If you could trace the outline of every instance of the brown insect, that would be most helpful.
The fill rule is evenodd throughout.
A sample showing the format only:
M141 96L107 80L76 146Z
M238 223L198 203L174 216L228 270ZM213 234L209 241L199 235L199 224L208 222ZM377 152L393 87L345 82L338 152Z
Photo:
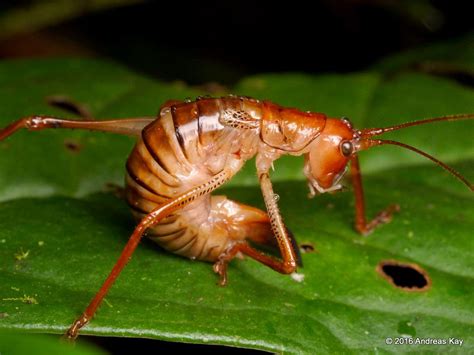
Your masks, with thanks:
M138 223L121 255L108 277L85 311L72 325L65 335L70 338L77 337L79 329L89 322L108 291L132 255L144 233L168 251L190 258L214 263L214 271L220 275L220 285L227 283L227 264L239 253L246 255L285 275L294 272L301 261L296 242L283 222L269 175L273 162L284 154L305 156L304 174L307 178L311 195L341 189L339 182L350 162L355 198L355 227L361 234L368 234L381 224L389 222L398 205L391 205L368 222L366 218L358 152L374 146L392 144L409 149L430 159L448 171L473 190L473 185L457 172L435 158L411 146L394 141L372 138L383 133L426 123L474 118L474 114L462 114L429 119L383 128L355 130L347 119L328 118L322 113L303 112L292 108L284 108L270 102L243 97L230 96L222 98L200 98L192 102L169 101L162 106L158 118L138 118L102 121L75 121L43 116L30 116L17 121L0 131L0 141L20 129L39 130L49 128L87 129L136 136L138 140L126 164L126 199ZM267 212L228 199L224 196L210 196L211 192L222 185L241 169L245 162L256 155L256 167ZM277 246L282 258L275 258L254 248L247 240L256 244Z

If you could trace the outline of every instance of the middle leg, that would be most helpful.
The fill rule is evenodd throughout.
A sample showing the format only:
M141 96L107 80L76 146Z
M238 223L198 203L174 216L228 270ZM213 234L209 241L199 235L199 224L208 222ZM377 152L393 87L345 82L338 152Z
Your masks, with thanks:
M267 209L270 226L273 238L276 239L276 243L280 252L281 259L266 254L252 247L245 241L236 242L227 249L224 253L219 256L219 260L214 265L214 271L220 275L220 285L225 285L227 281L227 264L239 253L244 254L260 262L281 273L286 274L294 272L301 261L296 243L292 235L285 226L277 204L270 179L268 173L263 173L259 176L260 180L262 192Z

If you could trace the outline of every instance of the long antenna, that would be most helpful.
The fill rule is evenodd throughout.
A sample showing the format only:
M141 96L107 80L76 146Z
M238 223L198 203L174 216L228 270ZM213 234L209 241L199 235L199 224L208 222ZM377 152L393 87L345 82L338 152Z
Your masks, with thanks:
M358 132L362 138L364 138L379 135L387 132L401 129L409 127L414 126L430 123L441 121L453 121L469 119L474 119L474 113L467 114L462 114L448 115L440 117L431 118L410 122L388 127L382 128L371 128L359 130Z
M467 180L467 179L454 169L451 167L432 156L412 146L396 141L391 140L371 139L362 139L361 142L361 146L365 149L369 147L388 144L400 146L407 149L415 152L429 159L450 173L458 179L468 187L472 191L474 191L474 185Z

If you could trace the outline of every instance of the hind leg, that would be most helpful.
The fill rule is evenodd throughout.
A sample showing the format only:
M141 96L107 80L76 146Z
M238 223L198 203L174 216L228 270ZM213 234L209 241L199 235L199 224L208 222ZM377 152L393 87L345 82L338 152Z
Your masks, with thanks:
M278 250L278 244L273 232L270 218L267 213L256 208L233 201L227 199L223 196L212 196L212 215L214 222L225 225L228 236L231 240L230 246L212 258L217 260L213 267L214 271L220 275L220 285L225 285L227 281L227 265L233 258L240 254L246 255L268 266L281 273L287 273L291 272L282 264L281 260L266 254L250 245L248 241L258 244L272 247L274 249ZM291 232L285 230L288 236L293 250L295 251L297 265L302 266L301 259L296 242Z
M102 121L87 121L67 120L54 117L44 116L30 116L18 120L12 123L3 129L0 129L0 141L6 138L22 128L25 128L29 130L41 130L51 128L59 128L80 129L100 131L126 135L139 136L144 127L153 121L155 119L150 117L122 119Z
M84 312L80 317L76 319L66 333L66 337L70 339L75 339L78 335L79 330L89 322L96 312L101 303L111 287L126 265L130 260L144 233L148 229L171 214L179 210L188 205L201 196L206 195L226 182L233 175L228 171L224 170L214 176L206 182L160 205L144 217L136 227L120 256L109 275Z
M226 233L231 240L238 241L249 239L256 243L272 245L274 240L270 224L270 220L267 214L263 211L257 208L227 199L225 196L211 196L211 218L213 222L226 227Z

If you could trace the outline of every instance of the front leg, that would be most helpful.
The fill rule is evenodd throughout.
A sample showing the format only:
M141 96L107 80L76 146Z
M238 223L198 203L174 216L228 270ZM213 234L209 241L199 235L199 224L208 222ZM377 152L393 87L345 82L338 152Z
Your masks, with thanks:
M299 258L296 250L297 246L284 224L282 217L279 210L271 182L268 173L260 173L259 178L264 199L268 214L272 231L275 238L281 255L281 259L276 258L265 254L250 246L246 241L238 242L229 247L219 258L219 259L214 265L214 271L220 275L220 285L225 285L227 281L227 265L239 252L246 255L283 274L289 274L295 271L297 267Z
M357 155L353 155L351 159L351 175L355 198L355 210L356 214L355 219L355 227L358 232L364 235L368 235L377 227L391 221L393 213L399 211L400 207L396 204L389 205L388 207L377 214L376 217L369 222L367 222L365 211L365 205L363 189L360 168L358 157Z

